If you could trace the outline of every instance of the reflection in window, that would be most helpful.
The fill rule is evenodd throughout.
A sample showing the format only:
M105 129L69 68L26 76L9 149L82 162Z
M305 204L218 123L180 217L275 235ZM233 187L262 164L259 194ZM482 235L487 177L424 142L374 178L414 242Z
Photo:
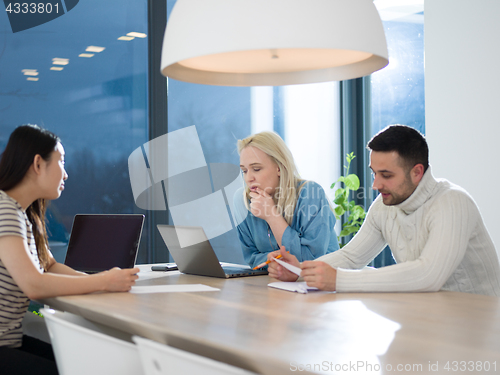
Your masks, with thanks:
M0 145L3 149L12 130L19 125L28 123L37 124L52 131L61 137L66 151L66 165L69 178L61 198L52 202L48 215L51 247L57 260L64 261L66 246L74 215L78 213L123 213L142 212L135 207L129 180L127 159L130 153L148 140L147 89L147 1L123 0L88 0L79 2L70 12L52 21L14 34L10 29L6 12L0 13ZM148 239L143 235L138 260L145 259ZM39 80L27 80L34 77Z
M388 45L389 57L389 65L383 69L372 74L371 79L372 91L371 95L372 123L372 134L375 134L386 126L392 124L404 124L415 128L421 132L425 131L424 67L424 36L423 13L412 16L411 23L404 18L383 22Z
M225 87L194 84L168 79L168 132L195 125L207 163L231 163L239 166L239 157L236 146L236 141L256 132L271 130L277 132L285 141L291 150L302 178L313 180L321 184L329 196L333 195L330 186L338 177L340 172L339 151L339 133L338 83L328 83L274 87ZM227 262L244 263L236 231L234 230L210 240L220 260ZM176 1L168 0L168 17Z
M371 100L372 122L371 137L388 125L395 124L402 124L410 126L425 134L424 64L424 25L423 2L413 2L411 6L398 6L390 2L376 1L383 23L387 41L389 54L389 66L371 75ZM374 260L375 267L393 264L394 260L388 248L387 249Z
M251 87L251 134L266 130L275 131L284 138L293 155L302 178L315 181L322 185L329 196L333 197L330 186L338 177L340 172L338 160L340 131L339 126L339 91L338 82L327 82L318 84L296 85L277 87Z

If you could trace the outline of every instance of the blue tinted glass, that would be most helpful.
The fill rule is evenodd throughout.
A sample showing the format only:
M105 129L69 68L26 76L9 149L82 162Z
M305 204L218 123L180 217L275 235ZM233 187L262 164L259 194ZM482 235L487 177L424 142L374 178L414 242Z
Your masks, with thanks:
M239 157L236 147L236 141L249 135L251 131L250 104L251 89L247 87L226 87L194 84L168 79L168 131L171 132L194 125L198 134L206 163L229 163L239 167ZM211 238L210 241L219 259L226 262L244 263L233 221L231 223L232 230L227 231L221 235ZM167 0L167 18L176 2L172 0ZM226 196L227 200L232 200L233 196ZM178 225L174 217L171 222Z
M404 124L415 128L425 133L425 108L424 85L424 27L422 14L421 22L387 21L383 23L387 41L389 54L389 66L371 75L372 91L371 97L372 121L372 135L376 133L385 127L392 124Z
M383 69L371 75L371 95L372 127L370 137L389 125L394 124L402 124L410 126L425 134L425 106L424 83L424 12L415 13L407 12L402 7L401 11L402 17L383 22L389 53L389 65ZM388 246L372 263L376 268L396 263ZM382 10L381 15L383 19L385 15ZM398 7L389 10L394 12Z
M339 138L338 83L331 82L318 84L271 87L228 87L204 85L182 82L168 78L168 130L169 134L195 125L206 163L229 163L239 168L239 156L236 145L237 140L265 130L277 132L285 141L294 156L295 162L303 178L313 180L321 184L329 196L334 193L328 188L339 177ZM221 235L209 238L220 260L226 262L245 263L233 221L231 230ZM170 199L171 224L179 225L175 215L175 204ZM176 1L167 0L167 17L171 14ZM232 202L233 196L227 195L227 200ZM201 203L198 210L207 209ZM181 225L196 225L187 221ZM229 204L227 210L230 216L231 208ZM217 189L214 182L214 194Z
M74 215L78 213L128 213L139 212L134 203L128 173L128 157L132 151L148 140L147 90L147 1L127 0L62 1L64 13L51 21L13 34L6 11L0 13L0 144L3 149L12 130L19 125L28 123L37 124L50 130L60 136L66 151L66 167L69 177L61 198L52 202L48 215L51 247L57 260L63 261L67 241ZM145 258L148 239L143 236L138 261ZM126 35L132 32L139 33L132 37Z

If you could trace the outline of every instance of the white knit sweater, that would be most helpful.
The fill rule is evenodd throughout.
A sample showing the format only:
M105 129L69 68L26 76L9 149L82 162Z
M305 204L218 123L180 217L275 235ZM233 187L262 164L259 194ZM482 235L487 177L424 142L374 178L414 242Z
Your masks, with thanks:
M337 292L410 292L448 290L479 294L500 296L500 269L498 255L475 203L465 190L443 179L435 180L429 167L413 194L401 204L393 206L384 205L380 196L372 204L362 227L352 240L342 249L318 258L337 269ZM394 258L397 264L377 269L367 268L363 269L386 245L390 246Z

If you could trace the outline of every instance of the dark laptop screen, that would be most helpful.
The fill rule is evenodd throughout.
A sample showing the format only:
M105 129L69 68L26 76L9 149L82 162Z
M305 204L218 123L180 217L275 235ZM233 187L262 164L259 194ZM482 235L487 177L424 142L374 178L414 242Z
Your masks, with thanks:
M114 267L129 268L134 266L142 230L144 215L75 215L66 257L65 264L77 270L87 272L100 272Z

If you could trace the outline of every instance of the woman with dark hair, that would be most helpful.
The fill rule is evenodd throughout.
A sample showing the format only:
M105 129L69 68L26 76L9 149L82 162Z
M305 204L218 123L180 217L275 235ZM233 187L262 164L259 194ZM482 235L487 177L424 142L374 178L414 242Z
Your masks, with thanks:
M68 176L64 167L64 149L58 137L48 131L33 125L23 125L13 131L0 161L0 359L2 374L16 373L58 374L54 361L43 358L43 343L22 335L21 322L29 304L29 299L39 299L57 296L89 293L97 291L120 292L128 291L135 282L139 269L114 269L93 275L81 273L55 261L48 247L48 240L45 225L46 200L58 199L64 189L64 183Z

